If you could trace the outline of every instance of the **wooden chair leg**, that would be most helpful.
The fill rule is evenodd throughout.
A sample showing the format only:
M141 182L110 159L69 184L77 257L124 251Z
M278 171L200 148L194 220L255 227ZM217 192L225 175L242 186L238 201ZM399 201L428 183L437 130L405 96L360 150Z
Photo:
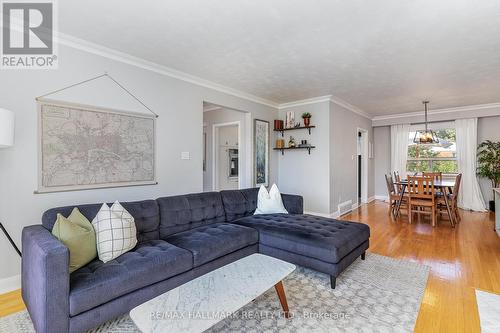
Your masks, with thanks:
M409 224L412 224L412 214L413 216L412 206L409 202L408 204L408 216Z
M436 221L437 215L436 208L434 205L432 208L432 226L435 227L436 225Z

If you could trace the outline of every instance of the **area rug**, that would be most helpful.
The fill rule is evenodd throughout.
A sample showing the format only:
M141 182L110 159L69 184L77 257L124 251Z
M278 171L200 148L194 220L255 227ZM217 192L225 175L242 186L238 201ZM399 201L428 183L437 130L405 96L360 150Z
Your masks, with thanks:
M500 295L486 292L484 291L476 290L476 296L480 320L481 332L484 333L496 333L500 332Z
M281 307L274 288L270 289L264 294L241 309L230 318L225 319L209 330L210 333L221 332L364 332L412 332L414 327L429 274L429 267L413 262L395 259L374 254L367 254L365 261L357 260L337 279L337 286L334 290L330 288L329 276L300 266L284 281L288 302L292 315L290 319L286 319L282 316ZM0 319L0 332L14 332L29 333L34 332L28 313L24 311ZM127 314L104 324L89 332L96 333L129 332L139 332Z

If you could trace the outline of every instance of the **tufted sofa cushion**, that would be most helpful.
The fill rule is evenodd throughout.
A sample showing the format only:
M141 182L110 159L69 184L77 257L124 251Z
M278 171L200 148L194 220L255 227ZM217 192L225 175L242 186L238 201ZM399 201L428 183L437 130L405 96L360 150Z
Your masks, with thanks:
M227 221L230 222L240 218L253 215L257 207L258 188L249 188L251 189L235 190L226 190L220 192L224 206ZM303 200L302 196L285 194L281 194L284 206L290 214L303 214Z
M321 260L330 263L337 263L345 256L357 247L368 240L370 235L370 230L367 225L360 223L342 221L310 215L266 214L268 215L256 215L245 217L234 222L237 224L254 228L259 231L259 238L260 244L287 251L297 254Z
M159 205L161 218L160 223L160 238L163 239L173 234L181 232L201 226L225 221L225 214L220 193L216 192L201 193L159 198L157 201Z
M140 242L150 240L159 239L159 225L160 221L158 203L154 200L143 200L145 201L127 202L121 202L122 206L134 217L137 233L138 241ZM98 204L90 204L52 208L44 213L42 217L42 223L45 228L51 231L59 213L66 217L70 215L74 207L78 207L81 213L90 221L92 221L101 207L102 203Z
M70 315L74 316L133 291L189 270L193 267L193 260L191 252L177 247L162 240L152 240L141 243L132 251L126 253L111 261L104 263L99 260L95 260L84 267L70 274Z
M239 225L228 223L217 223L206 226L204 226L173 235L164 240L179 247L188 250L192 252L194 260L194 268L201 265L250 245L258 243L258 232L254 229Z

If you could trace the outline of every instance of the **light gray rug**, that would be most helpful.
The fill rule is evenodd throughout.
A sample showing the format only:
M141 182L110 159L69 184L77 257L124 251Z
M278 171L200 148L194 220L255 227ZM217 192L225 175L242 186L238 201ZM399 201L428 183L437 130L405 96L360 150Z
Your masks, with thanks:
M496 333L500 332L500 295L486 292L480 290L476 290L476 296L480 320L481 332L484 333Z
M284 281L289 306L293 316L290 320L282 317L280 303L273 288L243 308L231 318L227 318L209 330L211 332L332 332L412 332L414 327L426 285L429 272L429 267L413 262L394 259L374 254L367 254L366 261L356 260L337 280L337 289L331 290L328 275L300 267ZM29 333L34 332L29 315L24 311L0 319L0 332L16 332ZM129 332L139 332L129 317L125 315L107 323L92 331L92 333Z

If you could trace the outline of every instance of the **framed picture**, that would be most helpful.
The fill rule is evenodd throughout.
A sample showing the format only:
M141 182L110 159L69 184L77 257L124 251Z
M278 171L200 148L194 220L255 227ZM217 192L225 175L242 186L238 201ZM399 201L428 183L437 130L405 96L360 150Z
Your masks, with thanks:
M269 175L269 139L270 135L269 130L269 122L263 120L255 119L254 124L254 169L255 185L258 186L263 185L268 187Z

